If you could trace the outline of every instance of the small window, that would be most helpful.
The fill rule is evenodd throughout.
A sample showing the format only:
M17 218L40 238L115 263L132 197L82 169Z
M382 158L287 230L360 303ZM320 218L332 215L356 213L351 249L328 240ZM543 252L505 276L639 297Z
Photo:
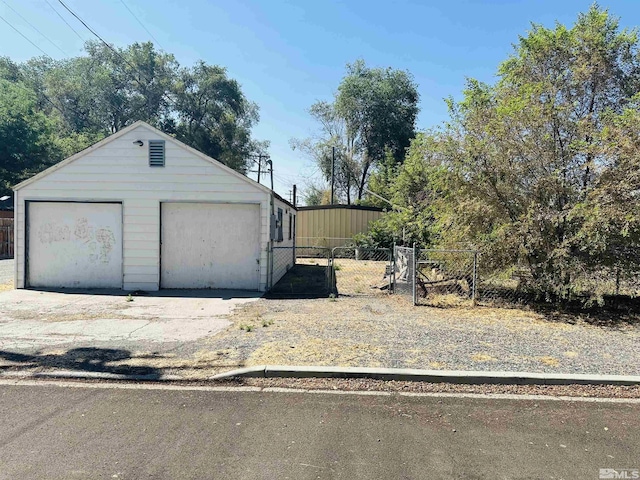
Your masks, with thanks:
M289 218L288 233L288 239L291 240L292 238L292 227L293 223L292 218L293 220L293 215L291 214L289 214Z
M277 241L282 243L283 239L283 210L280 208L278 208L277 213Z
M149 166L154 167L165 167L165 140L149 140Z

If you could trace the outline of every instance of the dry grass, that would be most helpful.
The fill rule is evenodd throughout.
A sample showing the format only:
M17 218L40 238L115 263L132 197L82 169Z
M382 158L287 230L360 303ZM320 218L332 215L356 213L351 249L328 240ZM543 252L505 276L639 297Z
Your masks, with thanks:
M472 300L457 294L449 293L447 294L432 294L428 296L428 299L420 299L420 302L427 304L432 307L439 308L470 308L474 306Z
M380 294L385 296L389 290L381 290L382 286L388 285L389 281L385 274L386 266L390 262L383 260L358 260L347 258L338 258L334 260L334 269L336 277L336 283L339 294L348 296ZM328 260L324 258L298 258L295 263L306 265L314 265L325 266L328 264Z
M472 354L471 359L476 362L489 362L494 361L497 359L496 358L488 354L484 353L477 353L473 355Z
M597 362L606 362L606 349L597 349L599 345L617 341L619 334L578 321L571 323L559 322L533 310L482 306L467 306L440 308L425 306L413 307L404 295L370 296L339 297L335 299L261 300L242 306L228 318L233 324L224 332L208 339L211 349L231 348L240 352L235 361L249 365L266 364L404 367L408 368L557 371L561 367L568 373L576 373L589 369L592 362L591 355L598 357ZM250 333L239 329L239 325L254 325ZM576 343L584 341L580 354L575 350ZM590 362L578 362L586 354Z
M389 290L381 290L382 286L388 285L389 280L385 276L386 265L388 265L388 261L361 260L347 259L335 259L334 264L336 279L336 283L339 294L351 296L352 295L372 294L387 295Z
M360 365L364 363L372 367L382 366L378 360L383 347L374 345L316 338L308 338L293 345L286 341L269 342L262 345L253 352L247 361L247 365L276 364L350 366Z
M537 359L545 365L551 367L558 367L560 364L559 360L556 358L548 356L544 356Z
M0 284L0 292L3 291L13 290L14 289L14 285L13 280L6 283Z
M442 351L454 352L459 348L455 343L438 345L436 350L420 345L411 346L411 333L399 333L409 337L398 337L397 325L390 318L408 318L414 330L427 331L431 328L482 332L487 325L497 325L516 332L542 326L553 331L564 331L566 325L545 321L541 315L527 310L478 307L442 308L414 307L401 296L392 295L381 297L341 297L334 301L327 299L284 301L263 300L248 304L236 310L230 317L232 324L226 332L210 338L212 346L223 346L227 340L231 344L251 344L246 360L246 365L269 364L298 364L302 365L379 366L382 358L393 356L399 342L406 346L401 351L401 363L419 368L450 368L438 357ZM468 355L473 362L493 362L497 360L490 352L493 345L488 342L478 342L488 350ZM255 327L248 333L239 328L247 325ZM270 325L263 328L266 321Z
M429 363L429 367L433 369L446 369L447 367L448 366L444 363L435 361Z

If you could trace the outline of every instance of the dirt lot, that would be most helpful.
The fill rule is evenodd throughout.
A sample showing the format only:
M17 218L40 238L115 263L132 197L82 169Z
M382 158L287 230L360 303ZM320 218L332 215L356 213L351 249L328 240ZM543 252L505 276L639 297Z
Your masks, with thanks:
M237 309L230 318L233 326L208 340L212 351L223 351L228 365L290 364L447 369L462 370L500 370L561 373L640 374L640 352L637 347L640 335L637 324L619 321L612 326L596 326L589 323L592 319L573 316L542 314L526 310L482 307L452 308L412 307L404 296L377 296L365 297L341 297L337 299L289 300L260 300Z
M131 298L124 294L67 294L21 290L0 292L0 370L27 369L38 371L56 369L156 376L163 374L177 374L184 378L203 379L220 372L244 366L266 364L354 366L471 370L482 370L640 375L640 324L629 318L613 318L605 325L599 324L600 319L548 312L543 314L528 310L484 307L412 307L407 296L382 294L310 299L264 299L235 297L229 293L217 297L210 292L171 292Z

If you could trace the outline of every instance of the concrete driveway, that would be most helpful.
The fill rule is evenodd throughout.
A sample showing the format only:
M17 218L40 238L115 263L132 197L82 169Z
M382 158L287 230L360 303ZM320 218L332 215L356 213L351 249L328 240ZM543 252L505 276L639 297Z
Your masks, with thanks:
M141 296L130 296L120 291L90 291L70 293L28 290L9 290L0 293L0 349L4 351L30 353L54 349L79 348L126 349L132 352L166 352L174 350L186 350L188 354L198 350L197 340L216 334L231 324L226 317L236 306L259 299L260 293L231 291L164 291Z

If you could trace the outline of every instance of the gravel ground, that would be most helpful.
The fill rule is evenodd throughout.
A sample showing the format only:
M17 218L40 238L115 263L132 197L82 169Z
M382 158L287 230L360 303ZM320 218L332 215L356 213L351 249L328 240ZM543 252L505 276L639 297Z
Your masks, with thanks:
M375 380L367 379L316 379L312 378L300 379L274 378L270 379L248 378L241 381L237 384L265 388L280 388L314 390L371 391L380 391L392 393L408 392L413 393L453 393L536 395L603 398L640 398L640 386L573 385L472 385L458 384Z
M348 366L463 370L640 375L640 323L631 318L588 318L550 312L543 314L528 310L484 307L466 308L412 307L404 296L340 297L336 299L255 300L224 316L229 326L215 334L205 334L199 338L180 341L159 337L154 345L137 344L123 355L121 351L126 342L121 339L107 349L93 341L82 341L83 336L73 337L71 343L61 346L58 334L54 335L31 357L20 357L14 348L0 356L0 369L41 371L55 369L130 374L175 374L184 379L201 380L239 367L264 364ZM52 322L73 326L91 313L86 304L73 302L72 308L62 308L65 322ZM143 307L146 299L126 303L126 313L135 319L134 310ZM185 319L193 314L177 303L173 306ZM153 317L172 316L175 311L146 312ZM40 328L24 335L50 335ZM207 318L208 312L195 306L197 316ZM489 390L512 387L490 386ZM43 327L52 328L48 319ZM557 387L523 387L536 389ZM98 298L97 308L104 303ZM464 389L477 387L455 386Z
M0 285L1 285L13 282L14 274L14 259L5 259L0 261Z
M268 364L354 366L463 370L640 375L640 329L636 322L611 320L611 326L590 325L591 320L573 316L544 315L524 310L481 307L471 308L451 308L411 307L403 297L382 297L299 300L261 300L239 309L231 316L232 326L224 332L208 339L208 348L229 367Z

